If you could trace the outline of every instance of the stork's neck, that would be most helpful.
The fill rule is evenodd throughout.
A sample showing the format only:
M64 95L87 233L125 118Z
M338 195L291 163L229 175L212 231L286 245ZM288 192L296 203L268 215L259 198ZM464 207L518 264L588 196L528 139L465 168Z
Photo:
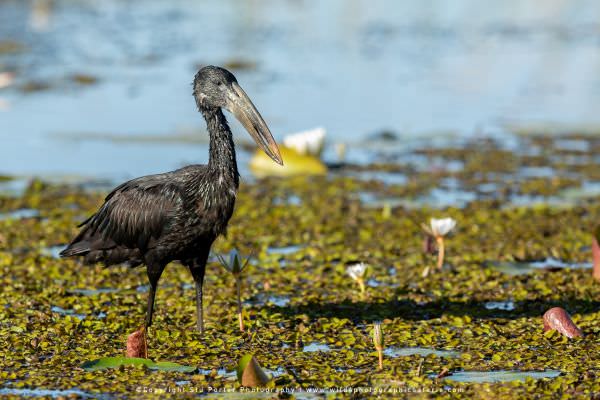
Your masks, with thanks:
M202 107L201 111L207 123L207 127L210 138L209 157L208 168L214 173L231 183L237 188L239 184L239 178L236 159L235 149L231 131L224 115L220 108L206 108Z

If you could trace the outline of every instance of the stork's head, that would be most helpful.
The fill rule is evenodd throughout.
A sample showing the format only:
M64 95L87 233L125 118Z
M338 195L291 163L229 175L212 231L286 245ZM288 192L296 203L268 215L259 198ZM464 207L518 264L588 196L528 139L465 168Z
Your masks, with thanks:
M196 75L193 83L195 99L199 107L208 109L215 108L224 108L235 116L266 154L279 164L284 165L277 145L268 127L260 114L247 95L239 85L234 75L225 69L214 66L207 66L200 69Z

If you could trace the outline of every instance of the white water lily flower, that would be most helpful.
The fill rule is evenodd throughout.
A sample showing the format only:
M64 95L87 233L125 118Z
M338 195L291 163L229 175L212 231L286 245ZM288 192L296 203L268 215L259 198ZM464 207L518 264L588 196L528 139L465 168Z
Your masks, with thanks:
M324 127L318 127L313 129L285 136L283 142L284 146L291 148L301 154L314 156L318 157L322 152L326 131Z
M347 266L346 271L351 278L356 281L362 280L366 272L367 268L367 264L360 262L362 263L358 263Z
M431 218L430 223L430 227L432 235L436 237L444 236L454 229L456 225L456 220L448 217L448 218L439 219Z

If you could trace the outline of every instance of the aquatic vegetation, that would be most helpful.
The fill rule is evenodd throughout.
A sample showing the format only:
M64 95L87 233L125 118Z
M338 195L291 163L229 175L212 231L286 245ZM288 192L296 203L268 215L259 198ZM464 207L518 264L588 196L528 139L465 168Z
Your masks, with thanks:
M365 263L361 262L357 263L351 264L346 267L346 273L359 285L361 295L364 295L366 291L365 281L366 273L367 275L368 265Z
M242 333L244 330L244 325L242 305L241 296L241 275L243 271L247 265L251 257L249 257L244 261L243 261L237 250L233 249L229 254L229 261L227 261L220 255L217 256L222 266L234 276L235 281L236 285L237 307L237 312L239 324L239 328Z
M25 47L23 43L12 40L0 40L0 54L16 53L21 52L25 50Z
M558 307L554 307L545 312L543 316L544 327L544 331L556 330L563 335L569 338L579 337L584 336L582 332L575 324L568 313L562 308Z
M374 346L377 351L378 355L378 364L379 370L383 370L383 358L384 342L384 338L382 330L381 322L375 322L373 325L372 337Z
M222 64L224 68L229 69L236 71L250 70L254 70L258 68L258 64L256 61L247 59L237 58L230 58L232 59L225 60Z
M267 385L276 388L347 387L448 388L456 398L527 398L560 394L566 397L600 390L600 374L593 366L600 362L598 335L600 328L600 286L590 276L590 227L600 222L600 201L595 197L566 206L551 204L515 206L500 180L497 196L440 211L424 204L392 204L387 220L382 214L382 205L363 204L357 194L368 191L378 198L417 198L450 174L468 187L481 185L478 173L490 180L502 170L518 169L522 161L489 146L488 162L471 150L443 148L430 150L431 158L460 159L468 170L421 172L415 165L375 165L374 170L398 171L407 176L406 182L391 183L332 173L327 176L267 178L242 185L227 236L216 241L213 251L229 261L228 251L236 246L240 254L255 254L242 271L245 332L241 334L233 316L235 297L231 275L224 273L217 257L211 257L207 266L205 337L194 332L194 289L187 269L175 262L165 270L157 300L156 322L148 338L152 359L172 361L187 369L164 370L118 361L111 367L87 370L79 368L86 362L124 355L124 339L139 327L138 316L146 300L147 280L144 269L88 267L82 269L72 260L54 259L41 250L68 242L78 222L101 204L105 195L102 191L35 181L20 192L0 195L0 213L8 215L15 210L36 210L35 216L12 216L0 220L0 342L9 344L0 351L0 382L13 393L26 390L78 391L94 398L128 396L136 387L161 388L213 388L224 391L240 388L235 374L239 359L250 353L256 354L264 372L278 371ZM427 221L435 213L450 215L464 227L452 232L452 250L445 255L453 269L421 280L421 272L431 261L421 250L423 231L414 221ZM585 336L575 339L542 330L544 311L557 306L567 309ZM356 260L368 260L369 269L363 280L369 296L360 297L345 268ZM384 369L379 371L371 335L372 321L381 320L385 331ZM527 274L509 275L494 265L507 263L527 266ZM483 381L461 382L461 373L478 372ZM499 371L508 371L519 380L497 380ZM600 138L588 141L591 151L600 151ZM597 166L588 166L585 175L600 177ZM521 190L518 178L512 182L513 193ZM558 371L547 377L527 374ZM547 163L545 159L526 161L530 164ZM294 204L279 200L296 197ZM562 190L547 184L548 191ZM66 313L51 311L58 306Z
M99 79L95 76L83 73L75 73L69 77L70 80L80 85L92 85L98 83Z

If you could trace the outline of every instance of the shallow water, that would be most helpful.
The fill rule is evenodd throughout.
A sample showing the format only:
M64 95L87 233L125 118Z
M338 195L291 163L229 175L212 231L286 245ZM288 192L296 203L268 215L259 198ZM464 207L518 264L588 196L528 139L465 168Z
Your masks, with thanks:
M329 345L316 342L314 342L304 346L302 351L305 352L328 352L332 350Z
M81 289L77 288L79 289L71 289L67 291L70 293L79 294L85 296L92 296L105 293L115 293L120 291L121 289L112 288L108 288L86 289Z
M572 263L566 262L549 257L549 258L540 261L522 262L494 262L490 263L490 267L495 269L503 273L511 275L520 275L542 270L548 270L565 269L569 268L574 269L578 269L582 268L587 269L592 269L592 263L587 262L579 263Z
M64 309L58 306L51 306L51 311L58 314L66 316L72 316L77 318L81 320L86 318L88 316L85 314L79 314L77 313L73 310Z
M9 180L3 181L0 180L0 194L5 194L17 196L21 196L25 191L29 183L29 179L14 178Z
M332 141L349 143L348 159L363 162L377 159L377 152L367 151L362 140L383 129L399 132L399 148L418 137L479 135L482 131L504 137L506 125L599 126L600 116L594 106L600 102L600 77L595 73L599 32L595 26L600 4L591 0L572 1L548 0L542 9L533 3L514 0L489 5L473 0L410 2L353 0L350 8L345 0L292 2L239 2L231 0L198 4L190 0L125 2L91 0L75 2L57 1L44 8L41 2L0 1L0 37L23 44L24 52L0 55L0 65L17 73L14 85L0 91L5 106L0 119L0 155L2 172L18 175L101 177L116 180L172 169L184 164L207 161L204 127L190 95L190 83L199 64L247 64L235 72L277 137L317 125L325 126ZM25 94L19 88L34 81L50 87L46 90ZM75 83L73 74L87 74L98 81L85 85ZM580 143L560 143L567 149L579 149ZM239 138L246 138L238 124L233 124ZM243 172L248 155L240 151ZM330 149L325 154L334 160Z
M235 370L229 371L224 368L220 368L216 371L218 376L222 376L228 379L237 379L237 373ZM285 374L285 370L281 367L275 369L271 369L263 368L263 371L272 376L277 377ZM213 371L209 369L198 369L198 373L206 375L211 375ZM187 383L176 383L179 385L184 385L190 382L188 381L181 381Z
M397 357L417 355L421 356L426 357L430 355L434 355L437 357L456 358L461 354L457 351L451 350L439 350L430 348L418 347L404 347L400 348L396 347L389 347L384 350L384 354L389 357Z
M39 216L39 210L33 209L18 209L10 212L0 213L0 221L5 220L14 220L30 218L34 218Z
M305 246L301 245L288 245L290 246L274 247L269 247L267 250L267 254L280 255L287 255L292 254L297 252Z
M217 374L217 375L225 377L229 379L231 379L236 378L237 374L235 370L231 371L226 370L228 369L222 368L220 368L216 370ZM214 370L208 369L198 369L198 373L206 375L212 375L213 371Z
M0 395L27 397L43 397L62 398L66 397L87 398L94 398L103 399L110 398L110 396L96 393L90 393L82 391L78 389L59 390L47 389L30 389L10 388L4 387L6 388L0 388Z
M519 371L502 370L498 371L465 371L453 373L444 379L460 382L480 383L493 382L525 381L528 378L536 379L547 378L554 378L560 375L561 371L556 370L538 371Z
M515 309L515 305L513 301L493 301L489 302L486 302L484 305L486 309L491 310L496 310L511 311Z
M264 293L260 293L260 294L251 299L243 302L244 304L249 305L255 306L274 305L279 307L283 307L287 306L290 302L290 298L288 296L276 295L265 295Z
M55 246L51 246L45 247L40 250L40 253L46 256L48 256L52 258L59 259L60 257L60 252L65 249L66 245L57 245Z

